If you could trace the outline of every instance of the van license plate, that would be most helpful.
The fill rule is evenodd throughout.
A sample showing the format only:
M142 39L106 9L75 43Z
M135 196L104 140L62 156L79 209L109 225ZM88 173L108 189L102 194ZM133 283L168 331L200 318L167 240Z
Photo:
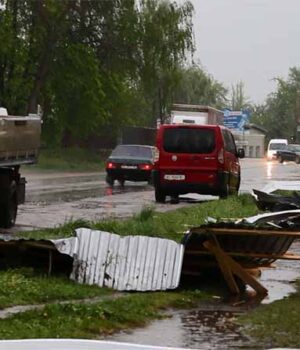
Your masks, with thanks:
M185 175L173 174L166 174L165 176L164 174L164 179L167 180L185 180Z

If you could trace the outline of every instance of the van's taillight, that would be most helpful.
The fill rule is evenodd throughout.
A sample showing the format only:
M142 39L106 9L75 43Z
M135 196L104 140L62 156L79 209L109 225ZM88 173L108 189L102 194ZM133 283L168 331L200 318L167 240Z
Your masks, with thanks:
M218 153L218 161L220 164L224 164L224 150L225 149L221 148Z
M158 148L156 147L155 146L154 157L154 162L158 162L159 161L159 157L160 153Z
M139 167L141 170L151 170L152 169L152 165L148 164L140 164Z
M117 167L115 163L111 162L108 162L106 167L108 168L106 169L115 169Z

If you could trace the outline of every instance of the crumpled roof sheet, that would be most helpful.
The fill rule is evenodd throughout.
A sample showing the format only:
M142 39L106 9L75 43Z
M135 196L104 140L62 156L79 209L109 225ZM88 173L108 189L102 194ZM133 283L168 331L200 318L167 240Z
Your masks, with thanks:
M178 287L180 279L184 249L183 245L171 240L142 236L128 236L122 237L118 235L107 232L88 229L84 228L76 229L76 237L54 241L53 242L61 253L67 254L74 257L73 272L72 270L71 279L90 285L94 284L103 287L107 287L122 291L128 290L144 291L174 289Z

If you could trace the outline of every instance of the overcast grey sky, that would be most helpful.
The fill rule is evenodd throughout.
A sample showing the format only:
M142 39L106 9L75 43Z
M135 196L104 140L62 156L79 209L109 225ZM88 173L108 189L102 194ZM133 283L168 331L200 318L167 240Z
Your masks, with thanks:
M190 0L195 7L194 26L197 49L195 58L200 60L203 67L216 79L223 83L228 88L240 81L244 81L246 95L255 103L263 102L266 96L275 88L275 84L271 79L279 76L287 78L289 68L293 66L300 66L300 0Z

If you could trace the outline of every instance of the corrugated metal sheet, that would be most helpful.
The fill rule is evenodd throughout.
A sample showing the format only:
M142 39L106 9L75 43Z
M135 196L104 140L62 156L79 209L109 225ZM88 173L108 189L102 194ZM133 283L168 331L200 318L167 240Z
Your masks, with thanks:
M74 264L71 278L81 283L92 284L109 287L118 290L129 290L144 291L173 289L179 286L183 256L183 245L177 243L171 240L141 236L128 236L122 237L112 233L81 228L76 231L76 237L77 243L72 242L65 245L60 242L58 249L62 252L62 246L65 254L70 247L69 255L73 250Z
M121 236L107 232L81 228L76 230L76 237L54 240L42 240L26 239L5 235L0 235L0 241L2 245L6 242L10 244L15 243L16 246L25 245L29 247L33 246L37 249L41 248L45 251L56 248L59 253L66 254L73 258L73 266L70 278L81 283L111 288L122 291L130 290L143 291L174 289L178 287L180 279L184 250L184 246L171 240L142 236Z

